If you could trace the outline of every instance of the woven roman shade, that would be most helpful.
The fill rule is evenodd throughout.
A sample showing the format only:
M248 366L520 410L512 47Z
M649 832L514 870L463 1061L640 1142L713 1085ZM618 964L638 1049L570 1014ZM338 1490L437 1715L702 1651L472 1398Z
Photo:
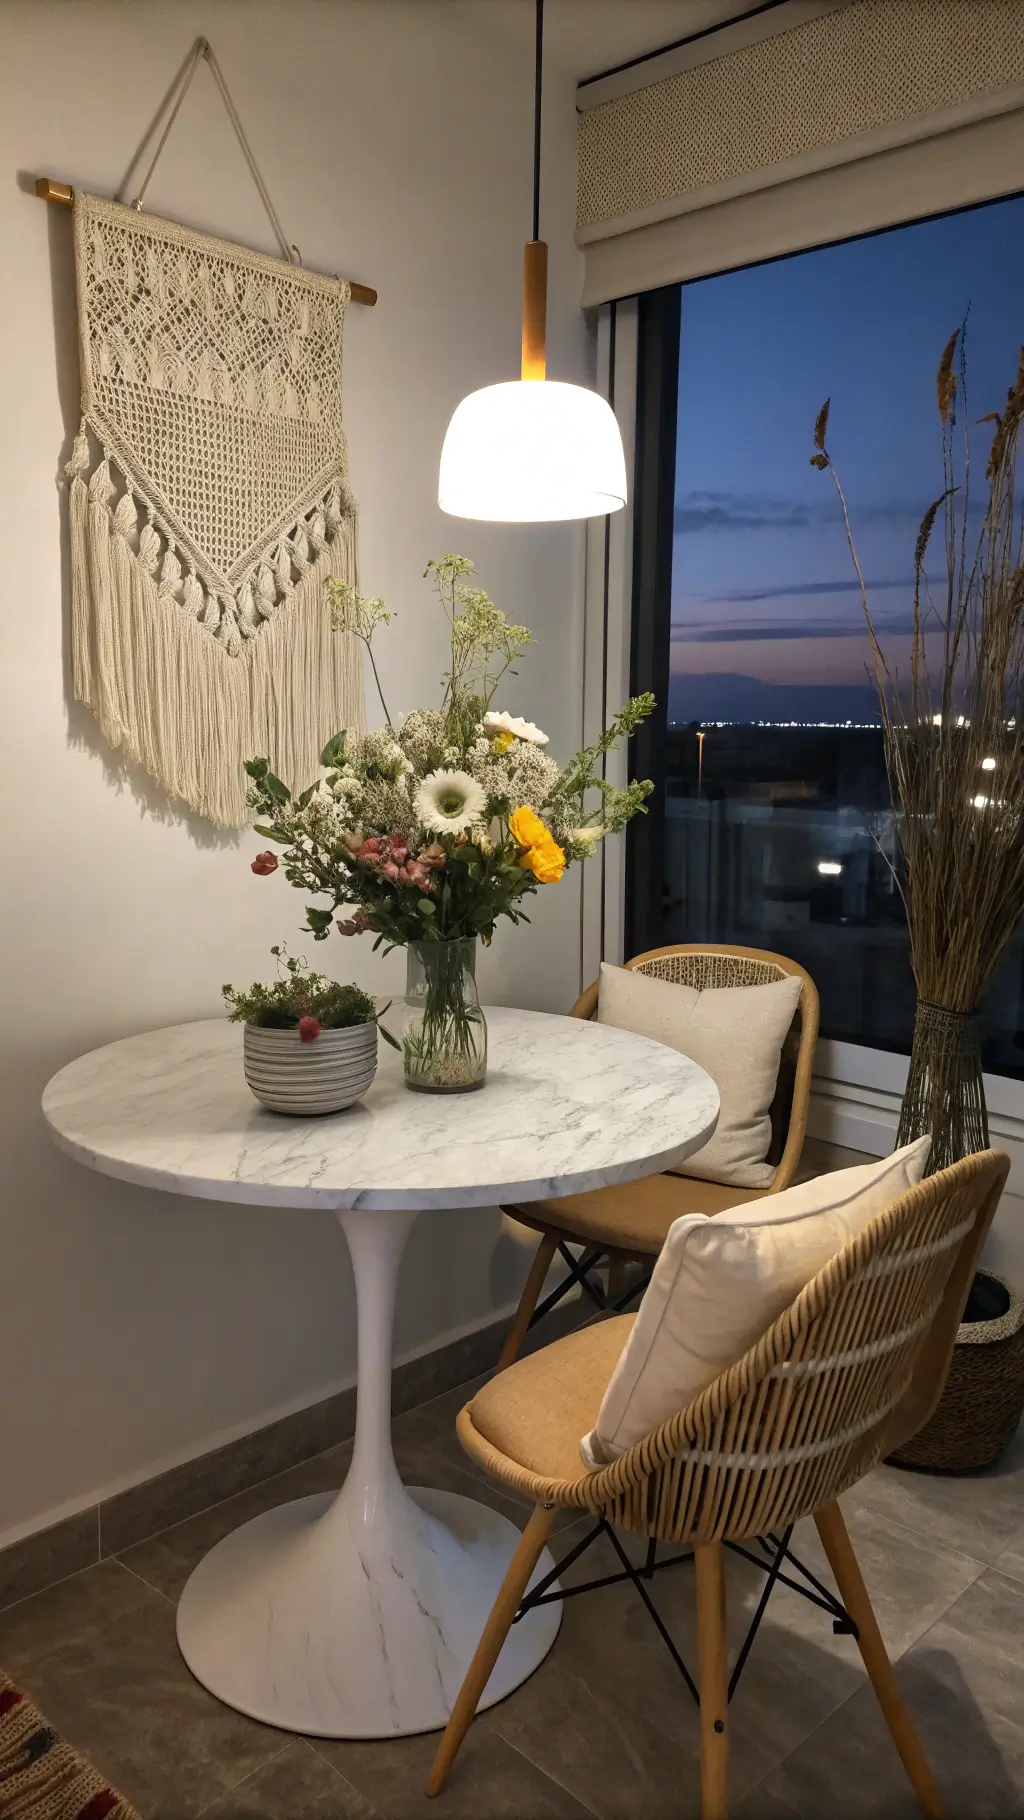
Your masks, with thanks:
M590 305L1024 188L1024 8L1019 0L854 0L806 18L799 7L779 9L780 30L714 56L706 39L693 48L690 66L625 93L580 92L577 240L586 253L585 303Z

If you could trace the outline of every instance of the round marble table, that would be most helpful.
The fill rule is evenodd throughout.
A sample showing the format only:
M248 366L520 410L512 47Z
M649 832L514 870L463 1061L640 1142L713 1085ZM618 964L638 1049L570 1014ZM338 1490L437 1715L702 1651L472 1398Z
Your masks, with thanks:
M337 1212L350 1248L358 1300L358 1411L352 1464L340 1493L307 1497L262 1514L221 1541L194 1570L178 1605L178 1640L186 1662L200 1681L229 1705L271 1725L315 1736L375 1738L443 1727L519 1534L510 1520L471 1498L401 1484L390 1443L390 1384L395 1287L403 1246L418 1211L555 1197L620 1183L679 1162L706 1141L718 1117L718 1091L704 1071L672 1050L609 1026L507 1009L488 1009L489 1071L483 1093L427 1097L403 1088L400 1059L382 1043L378 1076L363 1102L333 1117L302 1119L272 1114L256 1104L243 1080L240 1029L222 1020L171 1027L112 1044L70 1063L47 1085L42 1106L56 1144L86 1166L139 1184L211 1199ZM499 1701L531 1673L553 1643L562 1610L558 1603L538 1607L509 1635L481 1704Z

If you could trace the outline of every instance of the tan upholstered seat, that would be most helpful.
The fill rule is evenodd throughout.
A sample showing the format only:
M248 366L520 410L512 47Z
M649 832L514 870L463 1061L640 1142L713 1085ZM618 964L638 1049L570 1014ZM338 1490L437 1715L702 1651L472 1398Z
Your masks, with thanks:
M590 1270L604 1258L614 1267L630 1262L653 1263L675 1218L696 1212L709 1216L783 1190L794 1181L802 1153L818 1025L818 994L809 974L795 962L771 952L730 946L678 945L645 952L625 964L632 970L699 989L758 985L797 975L803 983L798 1008L783 1050L777 1089L771 1111L772 1143L768 1158L777 1165L770 1188L746 1189L687 1176L682 1169L586 1194L505 1207L506 1214L542 1235L520 1303L507 1334L498 1369L517 1358L528 1327L565 1293L557 1289L538 1310L538 1299L557 1248L579 1243L588 1248L583 1265L574 1267L585 1288L591 1285ZM597 1013L598 985L594 982L573 1006L571 1016L590 1019Z
M543 1232L557 1232L568 1241L598 1244L609 1251L642 1252L653 1258L660 1252L670 1224L684 1214L699 1213L712 1216L734 1206L763 1198L764 1190L743 1188L665 1173L644 1178L620 1186L553 1200L531 1203L515 1210L516 1220Z
M636 1316L628 1314L591 1324L522 1359L487 1382L464 1410L463 1445L477 1436L516 1465L542 1478L582 1479L588 1476L580 1455L580 1438L595 1426L602 1395Z
M1009 1158L989 1150L928 1178L890 1205L821 1270L753 1347L693 1401L607 1466L591 1472L582 1467L578 1444L595 1420L604 1390L629 1328L629 1317L600 1322L512 1365L482 1389L457 1419L465 1450L496 1479L535 1503L435 1756L426 1793L441 1792L561 1507L590 1509L631 1577L650 1608L647 1581L658 1571L651 1551L641 1579L631 1567L612 1526L693 1548L696 1581L703 1820L725 1820L728 1809L727 1772L730 1699L723 1548L766 1537L774 1559L755 1628L787 1552L792 1524L811 1513L839 1590L839 1629L854 1634L887 1724L924 1813L940 1817L942 1810L926 1759L895 1679L836 1499L887 1453L902 1444L930 1418L941 1392L974 1269L1008 1172ZM588 1536L571 1551L574 1560L593 1538ZM737 1675L753 1635L743 1644Z

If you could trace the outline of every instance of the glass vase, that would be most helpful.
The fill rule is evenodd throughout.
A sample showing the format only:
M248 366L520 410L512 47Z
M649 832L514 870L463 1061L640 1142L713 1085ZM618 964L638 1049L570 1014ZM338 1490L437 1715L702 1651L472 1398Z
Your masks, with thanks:
M468 1092L483 1086L486 1073L487 1030L478 995L475 976L477 938L411 944L407 950L406 1009L403 1030L404 1081L411 1090L439 1093Z

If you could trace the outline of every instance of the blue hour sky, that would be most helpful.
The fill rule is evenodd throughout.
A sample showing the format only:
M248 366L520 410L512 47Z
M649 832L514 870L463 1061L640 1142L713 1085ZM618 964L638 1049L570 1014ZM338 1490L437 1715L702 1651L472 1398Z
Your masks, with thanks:
M868 719L874 702L865 672L868 651L861 607L831 479L809 466L814 418L825 397L832 399L828 445L844 486L876 622L897 659L906 651L915 535L924 509L942 489L941 437L933 382L941 351L969 305L967 419L1002 406L1024 339L1024 196L683 286L673 574L670 719ZM990 425L973 429L975 457L987 450ZM931 571L941 580L941 539L931 545Z

